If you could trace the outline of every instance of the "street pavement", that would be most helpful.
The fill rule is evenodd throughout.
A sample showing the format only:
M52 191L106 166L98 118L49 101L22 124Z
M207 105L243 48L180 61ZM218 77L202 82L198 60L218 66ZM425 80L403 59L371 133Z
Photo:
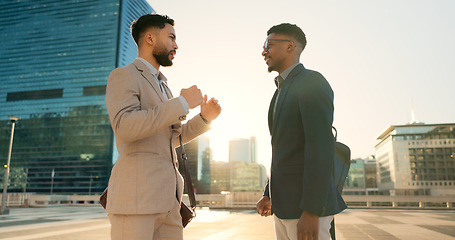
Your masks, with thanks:
M402 210L380 209L349 209L336 216L336 226L337 240L392 240L396 239L411 240L455 240L455 211L443 210ZM92 206L88 207L74 206L57 206L42 208L16 208L10 209L10 215L0 216L0 240L101 240L109 240L110 228L109 220L103 208ZM226 240L230 239L241 240L274 240L273 217L261 217L251 210L219 210L197 209L197 216L184 231L184 240Z

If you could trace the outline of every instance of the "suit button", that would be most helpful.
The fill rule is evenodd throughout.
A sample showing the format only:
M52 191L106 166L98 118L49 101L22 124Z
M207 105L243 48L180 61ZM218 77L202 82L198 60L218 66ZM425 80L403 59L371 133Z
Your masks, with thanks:
M184 116L180 116L179 119L181 121L186 120L186 115L182 115Z

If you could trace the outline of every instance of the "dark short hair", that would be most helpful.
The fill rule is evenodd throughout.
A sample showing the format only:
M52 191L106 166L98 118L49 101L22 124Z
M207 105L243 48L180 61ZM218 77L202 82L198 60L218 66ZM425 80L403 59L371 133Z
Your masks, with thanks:
M267 31L267 35L269 35L273 33L286 35L291 37L301 44L303 49L305 48L307 41L306 42L306 37L303 31L297 25L288 23L281 23L283 24L276 25L272 27Z
M174 20L170 18L166 15L154 14L147 14L142 16L138 19L133 21L130 28L132 37L134 37L133 38L137 45L141 36L148 28L153 27L159 28L162 29L164 28L166 23L171 24L169 25L174 26Z

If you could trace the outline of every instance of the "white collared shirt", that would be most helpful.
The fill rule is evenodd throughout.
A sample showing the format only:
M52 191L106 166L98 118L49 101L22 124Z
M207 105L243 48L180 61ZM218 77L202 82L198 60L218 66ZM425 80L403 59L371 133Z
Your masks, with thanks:
M135 59L139 60L144 63L144 64L149 70L160 88L163 95L164 99L168 100L168 97L165 90L163 88L163 84L162 86L163 81L166 85L167 79L161 72L160 72L155 68L154 68L152 64L151 64L146 60L142 58L138 57ZM178 98L182 104L183 107L186 114L190 113L189 112L189 107L188 103L184 97L183 96L179 96Z

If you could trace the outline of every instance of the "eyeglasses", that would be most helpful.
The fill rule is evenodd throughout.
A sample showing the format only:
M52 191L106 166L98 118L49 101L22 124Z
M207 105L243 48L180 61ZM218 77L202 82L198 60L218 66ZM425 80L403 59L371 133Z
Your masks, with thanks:
M286 41L291 42L291 40L283 39L267 39L265 42L263 47L264 51L268 51L269 49L269 45L271 41Z

